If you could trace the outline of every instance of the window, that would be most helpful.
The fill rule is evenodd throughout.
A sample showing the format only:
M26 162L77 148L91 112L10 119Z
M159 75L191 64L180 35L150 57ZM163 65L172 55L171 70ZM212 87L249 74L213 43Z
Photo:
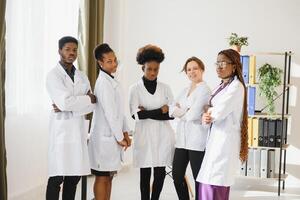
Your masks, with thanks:
M54 67L59 60L58 49L58 40L62 37L68 35L77 37L78 27L79 0L13 0L7 1L6 23L7 27L6 42L6 57L6 105L7 113L25 114L32 113L39 113L43 110L51 110L51 104L45 88L45 79L48 71Z

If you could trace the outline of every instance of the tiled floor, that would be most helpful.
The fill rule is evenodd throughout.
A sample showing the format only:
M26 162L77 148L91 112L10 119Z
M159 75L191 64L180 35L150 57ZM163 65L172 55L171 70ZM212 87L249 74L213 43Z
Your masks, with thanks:
M282 193L280 197L277 196L277 189L276 182L272 182L262 183L261 181L253 180L237 179L236 184L231 188L230 199L233 200L238 200L242 199L249 200L272 200L276 199L285 200L300 200L300 184L298 188L287 188ZM114 178L113 183L112 200L139 200L139 170L131 167L129 165L124 167L120 173ZM165 181L164 187L161 196L161 200L174 200L178 199L171 178L167 177ZM92 189L93 181L93 177L88 177L88 200L90 200L93 198ZM76 200L81 200L80 196L81 192L79 187ZM192 186L193 184L191 177L189 179ZM190 172L187 173L190 174Z

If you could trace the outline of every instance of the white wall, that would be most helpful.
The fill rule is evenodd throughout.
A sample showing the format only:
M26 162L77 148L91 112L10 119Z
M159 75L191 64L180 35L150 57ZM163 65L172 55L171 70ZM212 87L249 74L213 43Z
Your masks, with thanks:
M28 193L36 193L36 189L46 184L47 178L47 151L48 143L47 145L48 131L48 116L44 114L40 114L35 116L31 115L23 115L21 116L9 114L6 119L6 137L7 153L8 163L7 167L8 183L8 189L9 199L19 199Z
M245 1L235 0L220 1L182 0L130 0L125 1L107 0L105 12L105 41L112 45L122 62L122 80L126 93L131 84L141 78L141 69L136 63L135 59L138 48L150 43L158 45L164 50L166 58L162 64L159 79L169 84L176 95L187 82L184 74L179 72L186 59L191 56L197 56L203 60L206 66L205 79L213 89L218 82L213 64L219 51L228 47L227 37L233 32L248 36L250 45L243 48L242 53L253 52L282 52L290 50L295 53L292 60L300 65L300 30L299 26L300 16L300 1L296 0L285 1L281 0L249 0ZM298 158L300 153L300 134L296 131L300 129L300 124L294 123L300 116L300 103L295 107L290 108L293 118L290 137L288 141L291 145L287 154L287 170L291 175L286 184L291 185L299 185L300 173L300 162ZM278 66L283 66L283 58L265 56L258 58L258 65L269 62ZM300 84L300 78L293 78L291 82L299 88Z

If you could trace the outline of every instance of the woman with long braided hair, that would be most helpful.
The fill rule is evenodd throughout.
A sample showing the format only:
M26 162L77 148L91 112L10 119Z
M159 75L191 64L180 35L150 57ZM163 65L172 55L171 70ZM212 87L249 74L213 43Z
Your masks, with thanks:
M242 74L242 67L239 53L231 49L220 51L218 54L216 65L216 69L218 76L221 80L221 84L213 91L209 103L209 108L202 116L202 123L206 124L211 127L207 143L205 156L199 173L197 179L199 183L199 200L229 200L229 195L230 187L234 182L234 176L239 166L239 160L243 162L247 160L248 151L247 118L247 92Z

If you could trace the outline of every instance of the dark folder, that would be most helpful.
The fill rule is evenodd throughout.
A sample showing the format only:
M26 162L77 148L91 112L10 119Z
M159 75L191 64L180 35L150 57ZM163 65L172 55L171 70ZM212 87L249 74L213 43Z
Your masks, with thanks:
M275 147L275 143L276 127L276 120L268 120L268 133L269 141L268 143L269 147Z
M277 119L279 120L276 120L276 126L275 139L276 137L275 141L275 145L276 147L280 147L280 146L282 139L284 140L286 136L287 127L287 123L288 123L287 119L284 119L284 123L283 124L281 119ZM284 127L283 128L283 133L282 130L282 123Z
M268 134L269 128L269 121L268 119L264 119L264 124L263 131L264 129L263 134L264 134L263 145L264 146L268 147L269 145L269 132Z
M258 127L258 146L264 146L264 120L263 118L259 118Z

